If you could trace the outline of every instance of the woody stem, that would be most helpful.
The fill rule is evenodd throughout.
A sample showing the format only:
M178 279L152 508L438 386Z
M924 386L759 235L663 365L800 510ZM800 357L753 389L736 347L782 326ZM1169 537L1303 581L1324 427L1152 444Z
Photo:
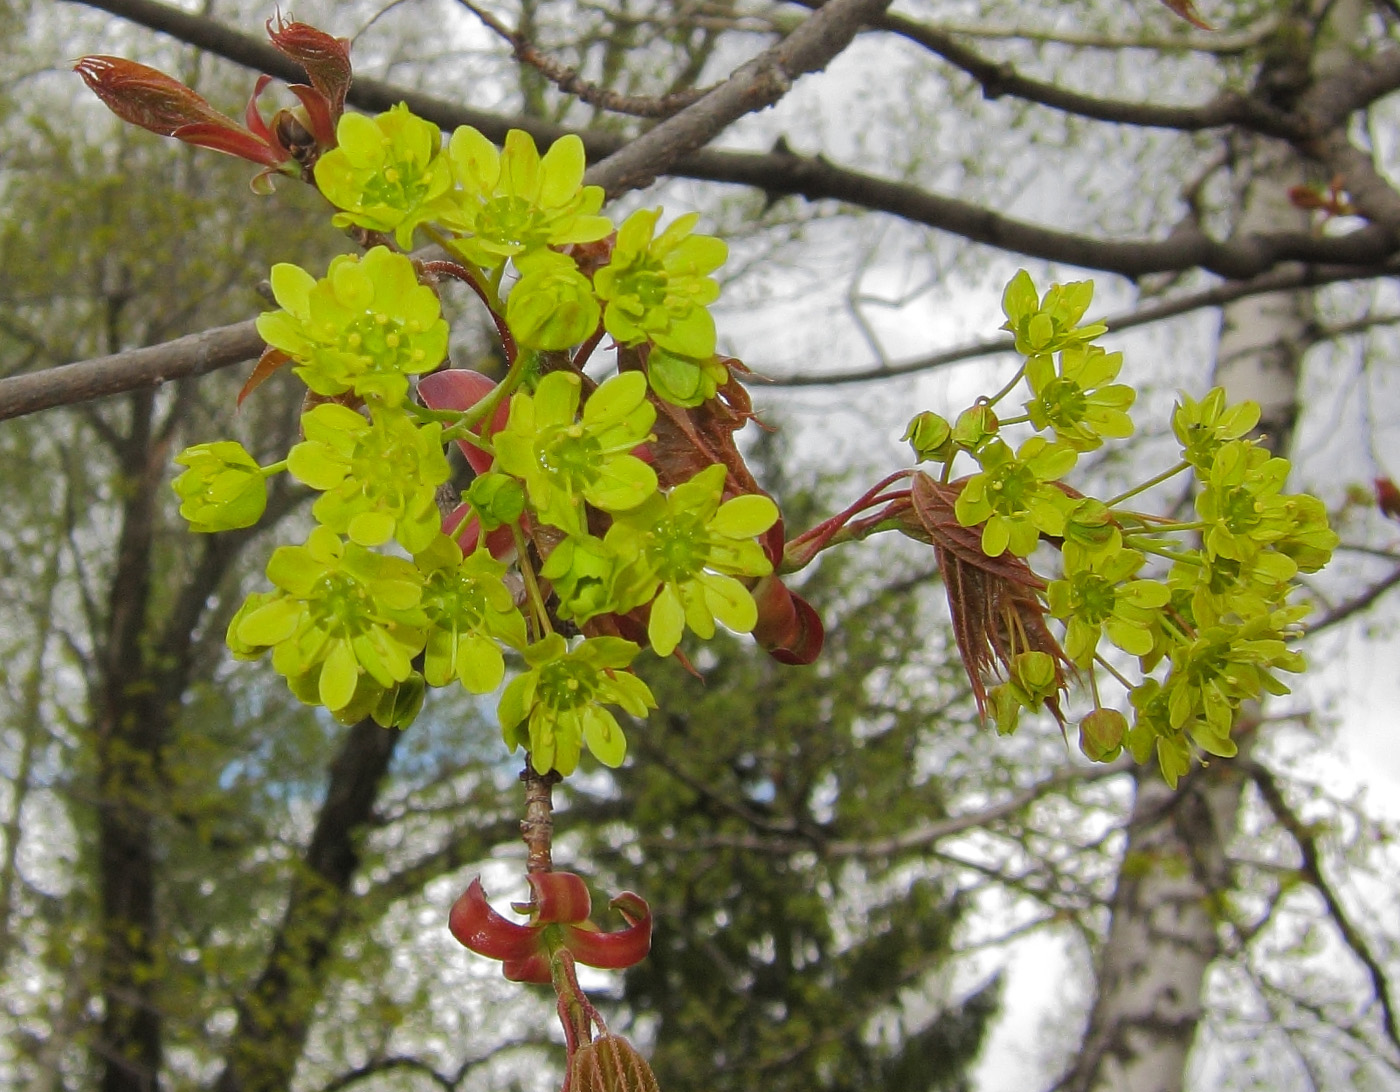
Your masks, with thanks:
M532 874L552 872L552 788L561 778L555 770L542 775L535 771L527 753L525 768L519 776L525 787L525 816L520 825L522 838L527 848L527 872Z

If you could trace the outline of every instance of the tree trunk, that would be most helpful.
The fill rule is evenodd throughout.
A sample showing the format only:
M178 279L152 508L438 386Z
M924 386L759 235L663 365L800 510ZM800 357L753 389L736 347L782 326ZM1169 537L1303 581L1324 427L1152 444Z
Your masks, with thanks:
M248 995L240 1002L238 1022L226 1054L225 1067L216 1085L217 1092L279 1092L288 1088L304 1047L325 982L328 962L347 916L348 892L360 860L356 843L369 824L377 794L401 734L397 729L384 729L368 719L351 728L331 768L327 793L311 840L293 882L284 917L274 937L264 969Z
M1220 951L1216 907L1232 880L1226 850L1235 830L1244 785L1243 764L1255 741L1249 723L1257 721L1258 709L1245 708L1235 729L1240 756L1193 771L1173 793L1152 766L1138 771L1127 842L1112 901L1110 930L1099 958L1096 994L1080 1054L1061 1087L1068 1092L1182 1092L1188 1059L1203 1012L1203 988L1209 967ZM1225 306L1218 338L1215 382L1225 389L1229 404L1251 399L1262 406L1258 434L1274 454L1287 453L1298 409L1297 393L1302 357L1313 319L1312 294L1302 291L1253 297ZM1284 229L1309 230L1309 216L1290 203L1288 189L1304 181L1303 166L1294 152L1282 144L1259 140L1239 151L1243 172L1236 235ZM1261 70L1259 86L1292 95L1301 91L1293 61L1281 56ZM1345 22L1345 13L1333 12L1332 27ZM1322 55L1314 66L1317 71L1332 59Z

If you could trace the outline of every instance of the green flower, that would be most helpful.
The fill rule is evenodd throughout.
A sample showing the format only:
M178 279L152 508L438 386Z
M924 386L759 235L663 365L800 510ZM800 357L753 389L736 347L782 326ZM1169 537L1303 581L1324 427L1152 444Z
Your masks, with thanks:
M495 690L504 679L505 665L499 642L521 649L526 643L525 622L503 580L508 566L480 550L465 558L454 540L439 534L430 547L414 557L423 575L422 608L428 622L423 673L428 685L444 686L457 677L469 692L481 694Z
M754 598L736 576L762 577L773 569L755 538L776 523L779 510L767 496L746 493L721 504L726 470L716 463L674 489L668 496L655 495L640 506L617 517L604 540L619 556L638 558L633 578L642 590L639 601L653 598L647 634L653 651L662 656L671 655L687 627L706 640L714 635L716 619L735 632L751 632L758 621Z
M1121 369L1122 353L1106 353L1100 346L1070 343L1060 353L1060 372L1056 372L1051 356L1047 354L1033 356L1027 363L1026 377L1034 395L1025 405L1032 422L1038 430L1052 428L1058 439L1081 452L1099 448L1105 437L1120 439L1132 435L1133 425L1126 411L1134 402L1136 393L1131 386L1111 383Z
M319 281L297 266L280 262L271 269L271 285L281 311L263 313L258 320L258 331L267 343L291 356L297 363L296 372L313 392L333 397L352 389L361 398L377 398L390 405L400 404L408 391L408 375L431 371L447 356L448 325L441 317L438 299L430 288L419 284L411 260L378 246L361 258L345 254L332 259L327 276Z
M594 390L583 409L581 420L577 418L583 380L574 372L552 372L541 379L533 396L518 392L512 399L507 426L493 438L499 468L523 480L533 507L543 521L580 536L585 531L581 500L611 513L635 507L657 490L656 472L630 451L648 440L656 410L646 399L646 377L631 371L613 377Z
M1220 445L1202 478L1205 487L1196 499L1197 513L1210 525L1203 535L1207 555L1249 560L1261 548L1283 539L1292 531L1294 523L1287 499L1278 495L1291 469L1287 460L1273 456L1250 441L1230 441Z
M372 404L370 421L342 404L325 403L302 415L303 442L292 447L288 457L288 470L301 482L324 493L312 508L315 519L363 546L377 546L394 537L412 554L424 549L436 537L442 520L436 503L436 488L447 480L451 472L440 439L441 425L434 423L419 429L407 415Z
M614 715L604 705L616 704L635 717L643 717L656 703L647 685L626 669L640 649L635 643L618 638L604 637L585 639L570 652L563 637L552 634L523 651L529 669L511 681L499 702L498 713L505 741L512 751L523 745L529 750L531 765L541 775L553 769L566 776L575 770L584 744L602 764L616 768L625 757L626 739Z
M190 523L192 531L209 533L252 526L261 518L266 506L267 496L265 476L259 465L240 443L231 440L188 446L174 461L187 469L174 480L172 487L181 501L180 513Z
M1258 404L1249 400L1227 408L1224 389L1216 387L1198 402L1185 395L1173 413L1172 425L1173 431L1182 448L1182 457L1201 472L1208 470L1217 452L1224 444L1239 440L1250 432L1259 421L1260 411Z
M1232 617L1243 619L1265 614L1284 601L1291 589L1291 582L1298 570L1296 563L1286 556L1273 550L1261 550L1242 560L1219 555L1212 556L1203 551L1193 551L1174 565L1170 579L1173 588L1186 588L1191 596L1191 617L1195 625L1212 626Z
M444 226L469 236L452 242L452 248L467 260L485 268L495 268L513 256L551 246L592 242L606 238L613 231L610 219L597 215L605 197L601 187L581 185L586 162L581 138L571 134L556 140L542 159L531 136L520 129L508 131L503 153L472 126L460 126L453 132L448 151L451 168L461 188L442 203L437 213Z
M729 379L729 370L719 357L696 359L676 354L654 345L647 356L646 367L649 383L657 396L670 403L686 407L695 407L714 397L716 393Z
M559 617L581 623L604 613L626 613L649 598L649 593L638 594L634 587L630 592L619 580L637 555L620 553L617 547L591 535L570 535L562 540L549 555L539 573L551 583L559 601Z
M1288 688L1272 676L1272 670L1298 672L1304 669L1303 657L1287 648L1280 635L1284 626L1297 619L1297 612L1285 609L1272 616L1255 617L1239 625L1212 626L1201 630L1192 642L1179 645L1171 654L1172 671L1166 686L1168 723L1172 731L1185 731L1205 752L1231 758L1237 749L1230 736L1238 706L1245 700L1260 698L1264 692L1286 695Z
M955 515L961 525L970 527L983 523L982 550L990 557L1000 556L1008 547L1016 556L1027 557L1034 549L1040 534L1059 536L1064 532L1065 514L1073 504L1062 491L1050 484L1072 468L1078 456L1073 448L1037 436L1028 439L1014 456L1005 441L993 440L976 454L983 470L966 481L955 505Z
M957 446L974 453L979 451L996 437L1000 425L998 417L991 406L985 402L980 401L959 415L953 428L952 441Z
M703 359L713 356L716 342L714 322L706 307L719 297L719 284L707 275L721 266L727 258L727 245L715 237L691 234L699 214L682 215L657 237L654 230L662 209L634 211L619 229L610 264L598 270L593 279L598 296L605 301L604 322L607 332L621 343L632 345L648 340L680 356Z
M1122 532L1106 505L1097 499L1086 497L1074 503L1066 513L1063 534L1062 554L1066 570L1084 568L1092 559L1115 555L1123 546Z
M304 546L281 546L272 555L265 572L279 592L242 616L233 635L241 651L263 646L273 648L273 665L302 697L310 683L319 702L334 713L350 704L364 676L385 690L409 678L412 658L423 646L422 580L416 568L406 560L377 554L342 539L327 527L314 528Z
M440 152L441 134L437 126L412 114L402 103L372 119L351 112L342 116L337 127L337 147L323 154L314 167L317 186L330 203L343 210L332 219L338 227L356 225L376 231L393 232L398 246L410 249L416 225L433 216L432 203L450 189L452 182L449 166Z
M1089 558L1084 565L1068 570L1065 578L1051 582L1046 593L1052 616L1068 620L1064 648L1067 656L1082 669L1092 664L1100 636L1105 632L1116 646L1133 655L1141 656L1150 653L1154 644L1152 628L1162 608L1170 601L1171 593L1167 585L1149 580L1129 580L1144 563L1143 555L1131 550L1121 550L1116 553Z
M1093 281L1086 281L1052 285L1041 300L1028 273L1021 269L1009 283L1003 295L1003 309L1008 321L1001 327L1014 333L1017 352L1028 357L1053 353L1075 343L1088 342L1107 331L1107 326L1100 322L1082 328L1077 325L1093 299Z
M1296 562L1298 569L1306 574L1316 572L1326 565L1340 540L1338 535L1329 527L1326 507L1319 498L1306 494L1285 496L1285 508L1292 521L1292 527L1288 533L1274 542L1274 549Z
M578 269L572 258L551 250L538 250L518 257L515 263L522 276L510 292L506 307L507 324L519 346L542 351L565 349L584 341L596 331L600 320L601 310L590 282Z

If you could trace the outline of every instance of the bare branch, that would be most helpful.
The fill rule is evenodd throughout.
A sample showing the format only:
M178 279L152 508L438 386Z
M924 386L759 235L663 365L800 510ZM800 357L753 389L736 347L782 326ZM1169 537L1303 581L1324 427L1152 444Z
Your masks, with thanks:
M610 197L649 185L684 157L700 149L738 118L779 102L799 76L822 69L852 41L862 24L883 12L891 0L831 0L784 39L735 70L730 77L691 106L653 128L586 172L586 181L602 186Z
M1128 771L1131 763L1122 761L1089 767L1076 765L1064 767L1058 772L1014 794L1000 803L972 812L927 824L891 837L873 840L848 839L820 842L808 837L773 836L760 834L723 835L683 841L661 838L643 838L643 844L663 848L671 852L693 852L724 848L781 855L815 849L825 857L887 857L929 847L945 839L968 831L985 827L1016 814L1043 797L1072 785L1095 783Z
M257 357L264 347L252 320L216 328L151 347L137 349L0 380L0 421L57 406L72 404L140 388L155 387L167 381L196 376Z
M560 90L604 111L648 118L667 118L704 96L710 89L692 89L658 97L624 95L596 85L584 79L577 70L543 53L519 32L511 29L489 12L469 0L456 0L460 5L468 9L486 26L509 45L516 59L536 70Z
M1313 831L1288 804L1280 786L1271 771L1254 761L1247 768L1267 806L1298 846L1302 862L1300 870L1303 876L1318 892L1344 942L1366 969L1382 1010L1384 1031L1393 1046L1400 1051L1400 1030L1392 988L1386 972L1323 873L1317 841Z
M1391 267L1379 267L1366 274L1352 268L1291 265L1248 280L1228 282L1103 319L1111 332L1120 332L1252 296L1280 291L1385 275ZM868 367L836 372L767 376L756 370L750 381L777 387L829 386L891 379L931 370L970 360L1014 351L1014 342L1009 336L982 340L910 360L883 366ZM1338 328L1327 332L1332 335L1349 333L1347 329Z
M1368 609L1390 589L1400 584L1400 566L1385 577L1360 594L1333 607L1314 623L1308 626L1306 631L1309 636L1336 625L1349 618Z

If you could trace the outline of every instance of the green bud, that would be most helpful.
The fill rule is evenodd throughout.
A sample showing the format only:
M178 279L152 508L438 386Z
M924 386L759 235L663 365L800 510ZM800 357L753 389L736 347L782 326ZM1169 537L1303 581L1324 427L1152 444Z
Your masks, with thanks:
M984 403L979 403L960 413L952 433L953 440L956 445L970 451L977 451L996 435L999 428L999 420L990 406Z
M1127 731L1127 722L1125 716L1117 710L1099 708L1090 713L1080 722L1079 747L1086 757L1095 762L1110 762L1120 754Z
M602 311L589 280L580 273L573 259L554 251L540 250L516 257L515 264L523 276L511 292L506 307L507 323L518 344L524 347L542 351L566 349L585 341L598 327Z
M491 470L479 476L472 482L466 493L466 497L481 522L483 529L489 531L501 526L515 523L523 513L525 501L524 490L519 481L509 475Z
M952 453L948 442L952 435L952 429L946 419L931 411L924 411L914 417L910 422L902 439L909 442L918 461L945 461Z
M258 464L239 442L224 441L189 446L174 461L188 469L171 484L181 502L180 512L194 531L209 533L248 527L256 523L265 510L267 497L264 474Z

